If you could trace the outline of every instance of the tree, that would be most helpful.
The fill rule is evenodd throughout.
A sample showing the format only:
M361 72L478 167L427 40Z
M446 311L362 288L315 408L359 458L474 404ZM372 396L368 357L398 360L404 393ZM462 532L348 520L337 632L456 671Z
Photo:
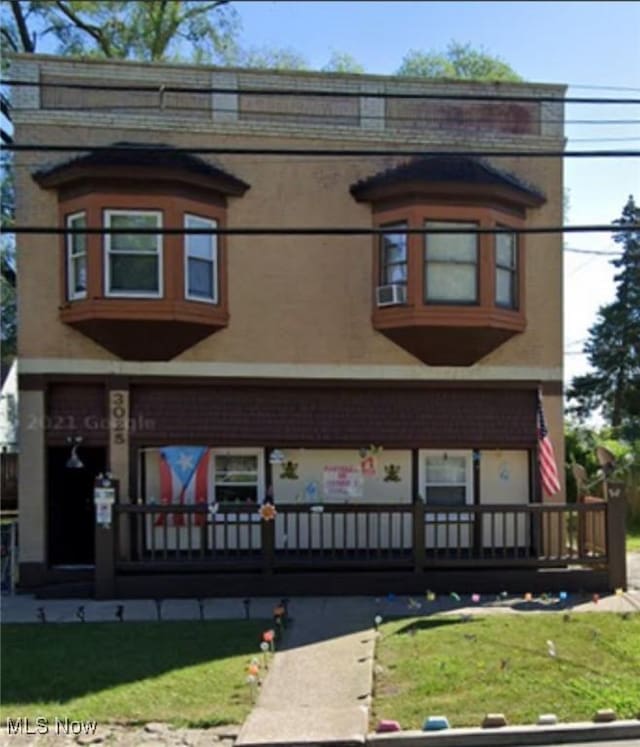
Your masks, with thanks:
M155 61L185 59L196 61L214 60L225 52L237 32L237 14L229 5L229 0L216 0L209 2L194 0L156 0L149 2L142 0L10 0L11 22L3 24L3 42L15 51L35 52L37 39L50 35L58 41L58 54ZM32 30L37 26L41 29L38 36Z
M423 52L416 50L410 50L405 56L400 67L395 73L399 76L404 76L492 81L518 81L523 80L508 64L498 57L488 54L484 49L476 50L472 48L470 44L463 44L453 41L448 46L445 53L431 52Z
M640 211L631 195L622 212L622 217L613 223L633 229L614 234L614 241L622 246L622 255L611 262L619 271L614 278L616 285L616 296L613 302L600 308L596 322L590 329L588 339L584 348L593 371L573 379L568 396L574 403L569 410L583 419L599 408L611 426L629 439L640 438Z
M309 70L309 64L305 57L294 49L286 48L274 48L258 46L247 48L242 48L236 45L230 45L222 56L221 62L226 65L237 67L260 69L285 70Z
M322 68L322 72L348 73L355 74L365 74L365 69L353 56L348 53L333 50L329 62Z
M0 239L0 308L1 313L0 326L1 360L3 369L9 366L16 354L17 344L17 332L16 299L17 279L15 259L15 243L14 236L7 232L12 224L14 217L15 196L13 178L13 171L9 164L10 156L6 151L2 153L2 161L0 165L2 170L1 191L1 211L2 235Z

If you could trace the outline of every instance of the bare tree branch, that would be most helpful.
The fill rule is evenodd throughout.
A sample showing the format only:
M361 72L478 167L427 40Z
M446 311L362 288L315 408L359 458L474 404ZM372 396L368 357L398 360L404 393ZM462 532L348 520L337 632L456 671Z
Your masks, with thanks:
M70 20L80 29L84 31L94 39L107 57L111 57L111 47L107 38L105 37L100 28L86 23L68 6L61 0L56 0L56 7Z
M30 35L22 9L19 0L10 0L11 7L22 46L24 52L31 53L35 52L35 44L34 40Z

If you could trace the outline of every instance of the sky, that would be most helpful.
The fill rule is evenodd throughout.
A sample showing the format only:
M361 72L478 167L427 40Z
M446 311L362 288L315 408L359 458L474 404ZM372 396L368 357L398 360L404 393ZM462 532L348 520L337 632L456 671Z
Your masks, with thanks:
M430 2L422 1L353 2L345 0L242 1L233 3L242 21L240 41L243 46L286 47L303 53L313 69L326 65L333 51L348 52L372 74L393 74L409 49L444 51L450 40L466 43L500 57L529 82L569 84L567 96L631 98L640 99L640 2ZM565 159L565 187L569 193L568 224L607 224L619 217L630 193L640 203L640 158L579 159ZM581 348L600 306L614 300L614 270L607 257L565 252L565 382L589 369ZM640 149L640 124L622 125L620 119L640 120L640 105L566 105L566 120L600 120L600 124L566 124L567 150ZM568 234L566 247L587 250L617 251L609 234ZM618 124L604 124L601 120L616 120Z

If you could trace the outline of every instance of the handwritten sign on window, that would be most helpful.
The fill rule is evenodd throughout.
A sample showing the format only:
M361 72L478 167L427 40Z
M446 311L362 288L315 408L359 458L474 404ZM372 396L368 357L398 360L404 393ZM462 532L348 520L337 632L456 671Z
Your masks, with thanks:
M350 465L344 465L342 466L325 466L323 472L323 490L325 498L330 499L341 499L345 500L362 497L363 493L363 476L360 466Z

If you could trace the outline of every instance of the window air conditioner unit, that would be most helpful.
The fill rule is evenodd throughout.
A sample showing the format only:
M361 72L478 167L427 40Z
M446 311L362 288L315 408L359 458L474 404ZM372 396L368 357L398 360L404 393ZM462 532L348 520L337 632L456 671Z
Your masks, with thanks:
M406 302L406 285L400 284L392 284L390 285L378 286L376 290L376 298L377 306L380 307L405 304Z

